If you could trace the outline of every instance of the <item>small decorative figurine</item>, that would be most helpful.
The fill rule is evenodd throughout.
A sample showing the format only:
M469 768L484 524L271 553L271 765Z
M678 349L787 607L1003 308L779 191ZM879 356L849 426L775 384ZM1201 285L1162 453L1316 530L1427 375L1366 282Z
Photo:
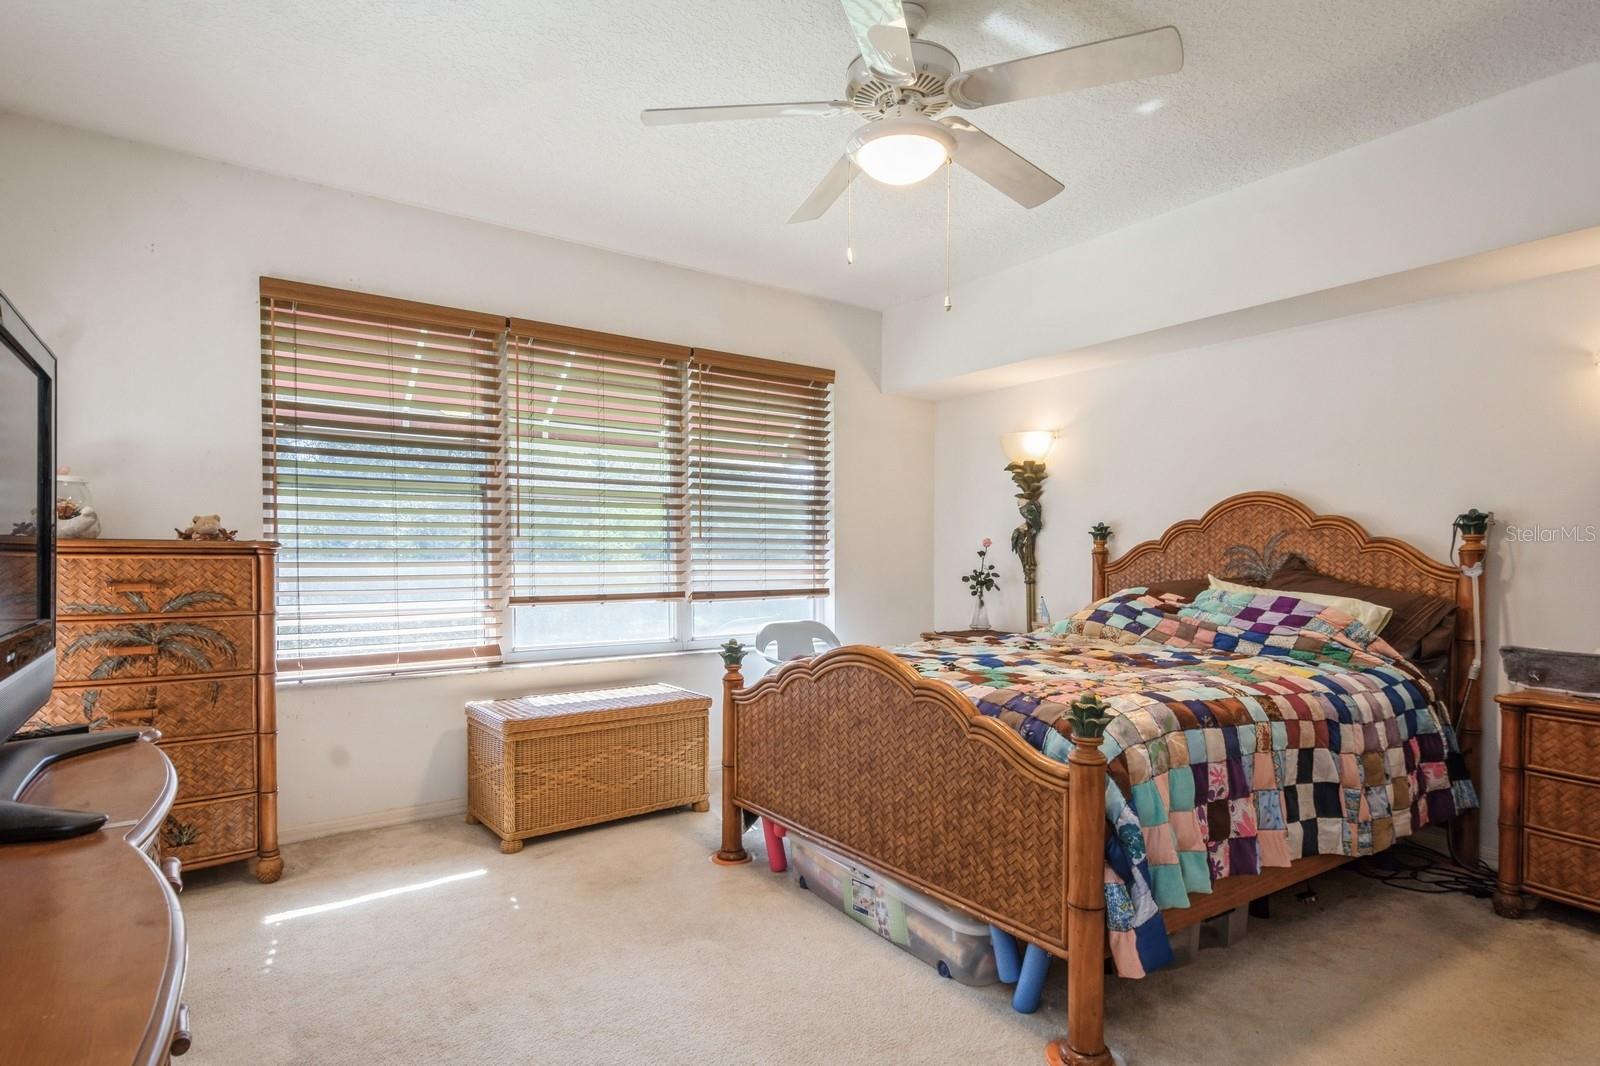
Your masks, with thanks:
M237 530L230 530L223 527L220 520L220 515L197 515L193 517L191 525L186 529L175 531L179 539L205 541L231 541L236 538Z

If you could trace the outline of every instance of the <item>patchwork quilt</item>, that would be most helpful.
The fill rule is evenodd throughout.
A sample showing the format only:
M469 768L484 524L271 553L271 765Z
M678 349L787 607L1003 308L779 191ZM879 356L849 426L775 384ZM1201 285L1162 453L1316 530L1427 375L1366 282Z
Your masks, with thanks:
M1359 622L1333 608L1289 597L1211 590L1186 605L1160 601L1133 587L1096 602L1070 618L1034 633L931 640L893 650L922 675L949 683L1048 756L1065 762L1071 750L1069 706L1085 690L1101 695L1113 714L1102 748L1109 762L1105 888L1112 950L1120 975L1136 978L1172 959L1161 910L1188 906L1192 895L1210 893L1214 881L1313 855L1363 856L1478 803L1442 706L1421 674Z

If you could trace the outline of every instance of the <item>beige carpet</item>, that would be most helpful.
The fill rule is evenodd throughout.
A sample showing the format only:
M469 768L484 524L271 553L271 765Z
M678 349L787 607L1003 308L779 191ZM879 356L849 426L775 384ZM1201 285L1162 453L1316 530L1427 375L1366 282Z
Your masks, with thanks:
M191 937L188 988L196 1044L184 1064L493 1064L858 1063L1039 1064L1044 1043L1063 1029L1064 969L1053 969L1045 1008L1030 1018L1013 1013L1004 987L971 990L944 979L759 864L725 870L707 863L720 826L715 812L662 814L532 842L521 854L501 856L487 831L449 819L318 840L286 848L287 870L280 884L259 886L239 867L192 873L183 900ZM1271 921L1255 921L1242 944L1202 952L1194 964L1138 982L1112 981L1108 1005L1111 1043L1135 1064L1593 1063L1600 1025L1593 994L1600 967L1600 919L1547 904L1519 923L1493 918L1485 901L1406 894L1342 872L1319 879L1317 904L1278 896ZM273 913L344 903L269 924Z

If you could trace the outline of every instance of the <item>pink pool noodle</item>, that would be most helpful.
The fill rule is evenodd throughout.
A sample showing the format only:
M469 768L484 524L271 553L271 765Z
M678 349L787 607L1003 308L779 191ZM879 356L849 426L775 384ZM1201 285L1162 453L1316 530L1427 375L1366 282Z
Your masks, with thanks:
M784 827L763 816L762 822L770 869L775 873L784 873L787 869L787 858L782 839L786 834Z

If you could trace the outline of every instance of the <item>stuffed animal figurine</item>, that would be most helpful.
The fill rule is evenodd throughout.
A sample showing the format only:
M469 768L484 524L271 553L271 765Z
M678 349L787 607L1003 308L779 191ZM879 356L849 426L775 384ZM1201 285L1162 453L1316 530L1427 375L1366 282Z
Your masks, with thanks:
M194 515L191 526L182 530L174 529L178 537L185 540L208 540L233 541L238 531L225 529L220 520L220 515Z

